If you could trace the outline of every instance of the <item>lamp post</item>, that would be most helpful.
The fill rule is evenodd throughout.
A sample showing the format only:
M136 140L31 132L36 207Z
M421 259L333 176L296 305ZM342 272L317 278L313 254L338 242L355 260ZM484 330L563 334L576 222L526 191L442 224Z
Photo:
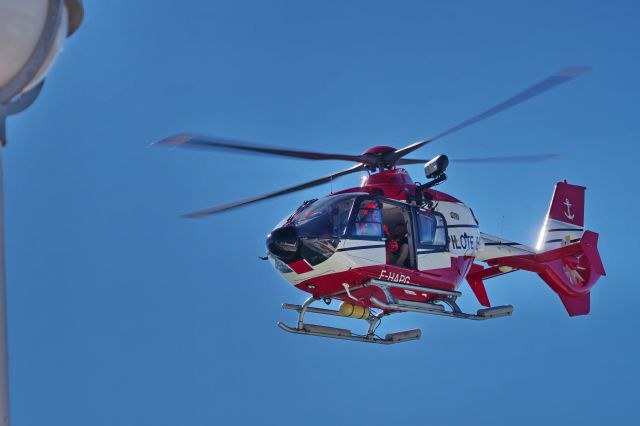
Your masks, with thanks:
M45 77L61 50L65 40L75 32L82 22L84 12L82 0L0 0L0 426L9 426L9 403L6 307L4 256L3 213L3 184L2 151L6 142L6 118L25 109L35 101L43 86Z

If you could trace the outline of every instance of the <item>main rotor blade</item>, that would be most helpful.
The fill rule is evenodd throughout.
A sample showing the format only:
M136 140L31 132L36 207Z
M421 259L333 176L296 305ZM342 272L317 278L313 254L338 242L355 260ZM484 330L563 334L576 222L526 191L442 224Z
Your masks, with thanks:
M463 129L517 105L524 102L573 78L590 70L590 67L577 67L567 67L553 74L523 91L483 112L472 117L448 129L429 139L414 143L398 150L393 155L393 159L398 159L429 143Z
M183 133L174 135L156 142L155 144L198 149L241 151L254 153L288 157L300 158L312 160L343 160L361 163L368 163L372 161L364 156L359 156L339 154L323 153L263 146L227 139L194 134Z
M302 190L330 182L332 180L345 175L361 171L366 170L366 166L362 164L358 164L349 168L318 179L280 190L234 202L223 205L197 211L183 215L186 218L201 218L232 209L249 204Z
M562 157L562 154L541 154L539 155L509 156L503 157L487 157L473 158L449 159L449 163L531 163L544 162ZM405 165L425 163L429 161L429 159L400 159L397 164L400 165Z

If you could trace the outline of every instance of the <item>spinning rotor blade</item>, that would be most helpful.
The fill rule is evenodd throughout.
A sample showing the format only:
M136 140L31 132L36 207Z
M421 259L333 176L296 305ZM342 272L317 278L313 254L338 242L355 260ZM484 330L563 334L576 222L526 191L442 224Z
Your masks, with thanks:
M557 72L510 98L481 113L474 116L440 133L432 138L414 143L403 148L397 150L392 155L392 159L398 160L404 156L423 146L436 140L463 129L517 105L524 102L573 78L589 70L589 67L567 67Z
M369 163L372 161L364 156L322 153L270 147L255 145L233 140L186 133L184 134L177 134L156 142L154 144L200 149L241 151L260 154L307 159L312 160L343 160L361 163Z
M363 164L359 164L349 168L318 179L314 180L291 187L265 194L237 201L223 205L202 210L197 211L183 215L186 218L201 218L249 204L268 199L295 192L316 186L329 182L336 178L349 174L361 171L366 170L366 166Z
M512 156L500 157L465 158L461 159L449 159L449 163L531 163L542 162L555 159L562 157L560 154L543 154L539 155ZM428 162L431 159L400 159L397 164L402 165L419 164Z

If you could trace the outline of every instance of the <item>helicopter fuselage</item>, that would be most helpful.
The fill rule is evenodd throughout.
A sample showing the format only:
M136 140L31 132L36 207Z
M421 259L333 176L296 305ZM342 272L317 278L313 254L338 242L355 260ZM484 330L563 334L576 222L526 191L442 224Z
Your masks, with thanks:
M292 285L319 298L335 298L366 306L372 306L370 300L380 289L363 287L362 284L372 279L455 292L471 268L480 245L479 225L470 208L457 199L441 192L429 189L423 190L423 202L420 206L412 200L417 186L404 169L396 168L365 176L360 187L347 189L305 204L277 226L268 238L269 258L278 272ZM424 302L440 296L429 291L393 288L392 295L403 299ZM407 256L402 263L392 254L394 237L406 246ZM406 231L401 235L393 235L393 228L404 225Z

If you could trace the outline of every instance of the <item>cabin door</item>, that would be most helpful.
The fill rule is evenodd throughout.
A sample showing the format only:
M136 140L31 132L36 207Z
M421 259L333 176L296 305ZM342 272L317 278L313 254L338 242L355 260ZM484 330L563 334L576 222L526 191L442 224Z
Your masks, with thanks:
M404 268L416 269L416 259L415 240L413 235L412 216L408 206L398 203L398 204L382 200L382 213L383 231L385 236L386 256L386 264Z

